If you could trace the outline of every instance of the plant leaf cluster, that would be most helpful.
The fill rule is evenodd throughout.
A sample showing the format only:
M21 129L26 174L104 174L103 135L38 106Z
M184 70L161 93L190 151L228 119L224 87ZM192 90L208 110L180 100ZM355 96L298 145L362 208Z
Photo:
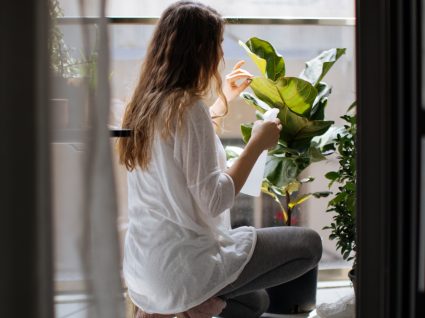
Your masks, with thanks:
M49 43L50 61L50 65L52 73L63 78L86 77L94 78L96 73L97 57L97 53L96 49L91 52L89 57L84 56L84 54L80 52L80 58L76 58L73 53L74 49L68 46L64 40L64 36L58 25L58 19L64 16L63 11L58 0L49 0L49 13L51 26L50 33Z
M298 77L286 76L285 60L268 41L254 37L245 42L239 42L259 69L262 75L253 78L250 86L254 94L245 92L240 95L247 103L255 108L257 117L261 119L263 114L271 108L279 109L278 117L282 124L282 128L278 144L274 149L268 152L264 178L261 192L268 194L281 206L286 224L290 224L290 213L293 208L313 196L319 197L328 195L329 192L322 192L297 196L302 184L313 181L313 177L301 181L299 177L300 173L312 163L323 160L334 150L333 143L333 138L318 138L326 133L332 125L334 121L325 120L325 110L331 89L322 79L335 63L345 52L345 48L334 48L323 52L305 64L305 68ZM252 123L241 124L242 139L247 142L251 135ZM282 197L286 203L286 208L281 202Z
M72 77L75 73L74 66L76 63L75 57L74 59L71 54L71 50L64 41L64 37L62 32L58 26L57 19L63 16L63 12L61 8L58 0L49 0L49 14L51 21L51 25L49 45L50 58L52 71L55 74L57 74L64 78Z
M335 183L339 183L338 191L333 199L329 202L327 212L333 212L333 222L328 226L323 229L331 229L330 239L337 241L336 245L344 260L355 260L356 244L356 230L355 226L356 212L356 147L355 143L356 137L356 115L349 112L340 118L345 119L344 131L338 134L335 143L338 156L339 167L337 171L328 172L325 176L330 180L329 188ZM355 104L354 102L350 109L354 108Z

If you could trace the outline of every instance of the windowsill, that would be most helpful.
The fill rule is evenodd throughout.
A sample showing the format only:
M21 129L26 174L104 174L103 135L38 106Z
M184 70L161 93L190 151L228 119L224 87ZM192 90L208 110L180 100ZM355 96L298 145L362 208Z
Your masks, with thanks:
M320 268L319 266L318 277L318 282L334 282L349 281L348 276L348 272L349 272L351 268L343 267L345 268Z
M328 288L347 287L352 285L348 278L348 272L351 268L327 268L325 269L319 269L318 274L318 288ZM85 286L84 281L75 279L77 280L57 280L54 282L55 288L54 288L56 297L64 297L68 295L80 295L84 294L84 290Z

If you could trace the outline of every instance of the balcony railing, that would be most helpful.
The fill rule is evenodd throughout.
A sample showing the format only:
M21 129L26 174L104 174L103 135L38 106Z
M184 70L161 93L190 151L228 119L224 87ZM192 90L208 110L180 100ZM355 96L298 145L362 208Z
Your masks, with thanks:
M281 17L230 17L224 17L227 24L250 25L309 25L332 26L354 26L356 19L354 18L336 18L332 17L324 18L317 18L305 17L301 18ZM107 17L108 23L111 24L125 24L148 25L153 25L158 21L159 17ZM96 24L100 20L96 17L66 17L58 19L59 24L66 24L70 25L77 24Z

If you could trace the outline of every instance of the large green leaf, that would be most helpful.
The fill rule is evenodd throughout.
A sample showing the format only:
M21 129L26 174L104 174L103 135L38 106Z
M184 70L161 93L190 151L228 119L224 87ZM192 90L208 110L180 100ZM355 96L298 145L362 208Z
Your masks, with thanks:
M243 152L243 148L235 146L226 146L225 148L226 156L226 160L236 159L239 158L240 154Z
M243 148L235 146L227 146L225 147L226 157L226 165L227 167L231 167L236 160L237 160L243 151Z
M252 123L249 123L245 124L241 124L241 131L243 140L246 144L248 142L251 136L252 129L253 125Z
M316 88L318 93L314 104L313 105L321 98L329 96L332 90L331 86L324 82L320 82L315 86Z
M256 110L262 114L271 109L271 107L261 100L257 98L251 94L247 92L243 92L240 96L250 105L254 107Z
M296 181L296 178L299 172L297 164L293 158L285 157L268 156L266 161L265 176L274 186L279 187L284 187L293 182Z
M281 120L282 128L280 138L289 148L300 149L308 150L311 139L316 136L319 136L325 133L333 123L332 121L312 121L298 115L292 112L288 107L284 106L279 113L277 117Z
M252 60L257 66L262 74L265 76L266 76L267 61L264 59L251 52L250 48L243 42L241 41L239 41L239 43L246 51Z
M331 91L331 87L327 84L323 82L321 82L316 85L316 88L318 93L311 109L310 118L310 119L315 120L323 120L324 118L324 111L327 104L327 97L330 95Z
M309 145L313 137L324 134L334 122L332 121L309 121L296 135L293 140L290 144L293 148L298 149L303 149Z
M317 95L317 90L307 81L294 77L286 77L279 79L276 83L277 90L281 98L288 107L295 113L305 117L309 117L311 108L315 99Z
M325 116L325 109L327 105L328 99L327 97L323 97L317 102L311 110L310 119L313 120L323 120Z
M326 158L322 153L319 148L314 145L313 145L308 149L307 153L309 157L311 163L322 161L327 159Z
M328 50L321 53L316 57L306 63L306 67L302 72L299 77L310 82L314 86L316 86L326 74L337 60L345 53L346 49L344 48L335 48Z
M328 145L333 145L333 149L335 147L334 145L337 139L338 135L342 136L346 136L347 132L344 127L339 127L331 126L323 135L317 136L312 139L312 145L314 145L319 148L323 152L325 148L329 148Z
M268 42L258 38L254 37L249 39L246 44L240 41L239 40L239 44L246 50L248 54L254 62L258 67L263 75L272 80L275 80L285 75L285 65L283 57L277 53L273 46Z
M284 106L278 114L278 118L281 120L282 126L279 143L285 145L285 151L293 149L297 154L297 151L305 151L309 149L312 138L323 135L333 123L333 121L311 121L292 112L288 107ZM246 123L241 125L241 131L244 142L247 143L250 138L253 124L251 123Z
M267 78L263 77L256 77L252 79L250 86L253 91L257 97L270 106L279 108L283 107L284 103L279 93L275 82Z
M293 77L288 77L280 78L276 82L264 77L254 77L251 83L251 87L256 96L265 103L272 107L282 108L285 105L291 109L295 113L305 117L309 117L313 103L317 95L317 90L309 82Z

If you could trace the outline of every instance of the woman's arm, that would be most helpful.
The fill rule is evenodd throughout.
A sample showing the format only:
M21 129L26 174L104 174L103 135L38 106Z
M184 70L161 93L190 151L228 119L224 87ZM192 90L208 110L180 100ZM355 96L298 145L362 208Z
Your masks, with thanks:
M271 121L256 121L253 128L251 137L245 148L240 156L226 172L233 180L235 191L235 195L238 194L245 183L254 165L262 151L272 148L276 145L279 137L280 131L282 127L278 118Z
M245 182L261 151L275 146L280 132L280 123L278 119L271 121L256 121L252 130L251 137L240 158L236 160L232 167L224 172L219 168L216 149L216 137L207 111L201 101L190 107L187 111L183 124L184 129L175 135L174 146L174 158L179 166L186 180L186 184L193 197L203 212L216 216L233 205L235 197Z
M233 178L221 170L218 161L216 146L216 137L207 108L199 101L188 108L183 119L181 131L175 134L174 143L174 158L186 180L186 185L201 211L214 217L233 206L235 197Z
M278 140L281 128L279 119L271 121L257 121L254 125L252 132L251 138L240 156L226 172L233 180L235 191L235 195L238 194L246 181L254 165L262 151L274 147ZM240 67L246 62L242 60L235 64L231 73L226 76L226 80L223 84L223 92L226 98L227 102L234 100L237 96L249 86L253 75ZM218 98L214 104L210 108L210 114L213 119L214 125L215 132L221 127L223 117L217 117L225 114L226 110L226 106L222 99ZM239 84L236 82L241 80L243 81Z

